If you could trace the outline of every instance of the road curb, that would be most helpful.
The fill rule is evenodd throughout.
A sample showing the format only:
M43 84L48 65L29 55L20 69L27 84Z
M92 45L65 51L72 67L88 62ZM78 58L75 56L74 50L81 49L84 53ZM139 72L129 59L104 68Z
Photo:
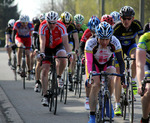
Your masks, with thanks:
M20 116L15 109L9 100L1 87L0 85L0 109L2 113L0 114L2 115L4 115L0 117L0 118L4 116L4 117L6 121L6 123L24 123ZM3 121L4 123L4 118Z

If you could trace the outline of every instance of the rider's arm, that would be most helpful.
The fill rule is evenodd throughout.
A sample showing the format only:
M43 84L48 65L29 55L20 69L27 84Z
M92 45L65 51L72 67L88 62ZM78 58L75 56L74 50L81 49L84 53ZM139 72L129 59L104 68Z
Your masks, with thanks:
M81 40L80 45L80 52L81 58L84 54L84 52L85 42L82 42Z
M41 35L39 36L40 44L40 52L43 53L45 52L45 47L46 39L45 35Z
M8 45L10 37L10 35L6 33L5 36L5 45Z
M123 74L125 70L125 65L123 57L123 52L121 48L119 51L115 52L116 57L119 64L120 70L120 74Z
M145 71L144 73L144 68L146 60L146 51L144 50L137 49L136 52L136 68L137 78L139 85L139 87L143 86L141 85L141 81L144 79L145 73L144 75Z
M14 29L12 32L12 42L15 43L15 36L17 32L18 31Z
M79 49L79 42L78 33L77 32L72 34L74 35L73 36L75 44L75 51Z
M67 53L70 53L71 51L70 47L69 46L68 39L68 35L63 35L62 37L62 41L64 46Z

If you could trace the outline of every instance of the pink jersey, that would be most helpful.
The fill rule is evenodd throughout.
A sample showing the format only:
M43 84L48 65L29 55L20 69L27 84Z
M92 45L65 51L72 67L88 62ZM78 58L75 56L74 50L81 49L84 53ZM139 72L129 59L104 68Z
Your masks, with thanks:
M82 42L86 42L92 35L91 31L88 27L88 29L86 29L82 36L81 40Z
M62 43L62 36L67 35L68 35L65 25L60 21L57 21L56 26L54 30L49 30L48 26L46 22L46 20L44 21L40 24L39 33L39 35L44 35L46 38L46 42L45 47L54 48L61 43ZM51 42L50 43L50 38L51 38ZM51 37L50 36L51 33Z
M21 24L20 20L18 20L14 25L13 30L16 30L17 31L16 36L17 37L27 38L31 37L31 33L34 29L34 24L33 26L32 22L28 22L27 26L23 27Z

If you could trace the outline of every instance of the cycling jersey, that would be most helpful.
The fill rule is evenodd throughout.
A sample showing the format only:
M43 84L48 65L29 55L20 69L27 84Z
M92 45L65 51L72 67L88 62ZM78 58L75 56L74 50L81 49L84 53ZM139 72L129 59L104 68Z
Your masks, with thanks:
M88 27L84 24L83 24L80 29L81 30L76 29L78 30L78 34L79 40L80 41L83 34L86 29L88 29Z
M97 42L97 38L95 37L94 39L93 37L89 39L86 43L85 47L85 51L86 67L86 75L88 79L90 71L93 71L92 67L93 63L96 64L103 65L108 62L113 58L113 54L115 51L116 56L120 66L120 73L122 74L124 71L124 62L122 54L122 50L121 45L118 39L114 36L112 36L112 37L109 44L105 49L101 47L101 45Z
M39 32L38 34L39 30L40 23L41 22L37 23L34 25L33 37L34 47L39 50L40 50L40 46L39 37Z
M10 38L9 37L9 42L12 42L12 28L10 27L6 27L5 32L5 34L8 34Z
M144 27L144 33L150 31L150 22L149 22L145 24Z
M131 46L132 44L136 43L135 39L137 35L140 36L143 34L143 29L141 24L138 20L134 20L131 24L131 25L127 31L126 29L123 25L122 22L119 22L115 24L113 28L114 30L114 36L115 36L119 39L122 46L123 51L127 49L127 47Z
M137 49L146 51L146 60L149 64L150 62L150 32L148 32L146 33L140 37L137 47Z
M28 22L27 26L23 27L21 24L21 22L19 19L14 25L13 30L16 30L17 31L16 36L16 37L20 37L25 38L31 37L31 33L34 29L34 27L32 23L30 22Z
M59 21L57 21L56 26L54 30L49 30L46 20L44 20L40 25L39 31L39 35L43 35L47 38L46 39L45 47L50 48L54 48L61 43L62 43L62 36L67 35L68 35L67 32L65 25L64 26L63 22Z
M67 29L68 36L69 42L69 43L73 43L73 51L75 47L75 41L74 40L73 33L77 33L77 31L76 27L74 23L71 23Z
M92 36L92 33L90 29L88 29L90 28L86 29L81 38L80 47L80 53L81 55L84 54L84 49L86 41Z

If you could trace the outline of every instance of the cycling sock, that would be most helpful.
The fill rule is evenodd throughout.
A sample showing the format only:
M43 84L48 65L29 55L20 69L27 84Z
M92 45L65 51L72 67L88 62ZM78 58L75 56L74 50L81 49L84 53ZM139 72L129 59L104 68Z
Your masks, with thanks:
M90 112L90 115L95 115L95 112Z
M61 78L61 76L59 75L57 75L57 78Z
M116 108L121 105L119 104L121 103L117 103L115 104Z
M132 78L132 81L135 81L135 78Z
M149 123L149 117L146 119L145 120L142 116L141 121L141 123Z

